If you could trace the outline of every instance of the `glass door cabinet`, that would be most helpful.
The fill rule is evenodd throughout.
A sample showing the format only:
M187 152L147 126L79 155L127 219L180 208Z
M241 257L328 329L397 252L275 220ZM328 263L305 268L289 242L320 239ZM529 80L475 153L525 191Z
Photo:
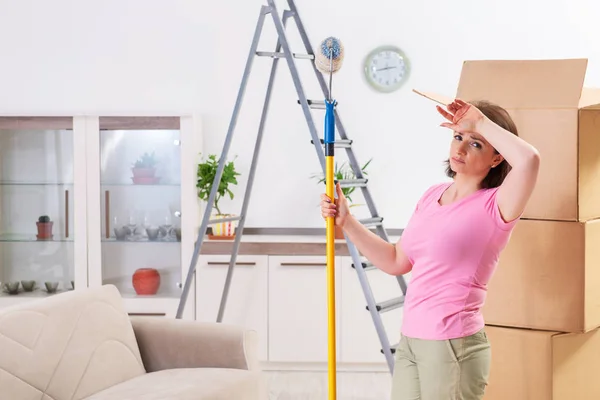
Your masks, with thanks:
M84 116L80 117L0 117L0 307L18 302L84 287L112 284L120 290L129 314L169 316L175 315L192 255L201 213L196 190L196 169L201 150L201 134L198 117L105 117ZM194 293L190 293L184 318L194 318Z
M0 117L0 307L66 291L87 283L84 251L86 238L83 224L75 220L85 207L85 201L77 197L77 192L82 193L85 176L77 167L78 163L84 162L84 155L76 148L82 145L83 133L81 129L74 129L74 119L70 117Z
M89 154L96 155L88 163L92 191L88 193L90 213L90 256L94 260L90 265L90 284L112 284L118 288L125 300L129 312L133 314L175 316L181 293L181 287L193 252L194 230L184 231L189 225L197 229L198 204L195 189L195 172L200 149L193 144L199 142L190 129L186 130L186 123L180 117L100 117L90 125L98 127L91 130L88 139ZM193 311L193 305L188 305L186 311ZM181 224L184 217L191 224ZM191 239L191 247L184 244Z

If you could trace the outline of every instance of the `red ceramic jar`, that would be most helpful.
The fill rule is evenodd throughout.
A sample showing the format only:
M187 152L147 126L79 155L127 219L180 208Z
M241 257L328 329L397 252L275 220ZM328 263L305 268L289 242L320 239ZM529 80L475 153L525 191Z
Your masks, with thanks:
M155 295L157 292L161 281L159 272L155 269L151 268L141 268L136 270L132 277L132 283L135 290L138 295Z

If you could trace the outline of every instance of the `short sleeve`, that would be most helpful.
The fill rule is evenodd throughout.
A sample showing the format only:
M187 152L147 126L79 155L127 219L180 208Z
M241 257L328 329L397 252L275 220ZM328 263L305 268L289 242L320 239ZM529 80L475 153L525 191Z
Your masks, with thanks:
M495 223L497 227L503 230L511 230L521 218L522 214L517 217L511 221L506 222L501 215L497 201L497 194L500 187L495 187L497 188L488 189L486 195L485 209Z

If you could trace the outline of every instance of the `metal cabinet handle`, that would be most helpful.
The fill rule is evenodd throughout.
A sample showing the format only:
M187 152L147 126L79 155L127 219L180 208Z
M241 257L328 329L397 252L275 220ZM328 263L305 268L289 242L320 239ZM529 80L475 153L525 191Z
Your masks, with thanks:
M208 261L207 264L210 265L229 265L230 263L229 261L225 261L221 262L217 261ZM235 265L256 265L256 262L236 262Z
M327 266L327 263L317 262L315 263L311 262L283 262L279 264L282 266Z
M68 238L69 236L69 191L65 189L65 237Z
M109 217L110 209L110 194L108 190L106 190L105 193L105 235L106 239L110 239L110 215Z

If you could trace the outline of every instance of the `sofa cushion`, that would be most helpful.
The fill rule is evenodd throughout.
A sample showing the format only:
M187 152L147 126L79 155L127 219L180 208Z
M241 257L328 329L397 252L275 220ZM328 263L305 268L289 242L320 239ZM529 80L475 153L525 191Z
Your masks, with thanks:
M236 369L218 368L180 368L148 373L95 394L85 400L226 400L264 400L268 398L265 393L265 389L260 372Z
M120 294L114 286L108 285L97 288L76 290L51 296L47 298L0 309L0 395L0 399L47 400L78 400L145 373L139 350L129 318L123 307Z

